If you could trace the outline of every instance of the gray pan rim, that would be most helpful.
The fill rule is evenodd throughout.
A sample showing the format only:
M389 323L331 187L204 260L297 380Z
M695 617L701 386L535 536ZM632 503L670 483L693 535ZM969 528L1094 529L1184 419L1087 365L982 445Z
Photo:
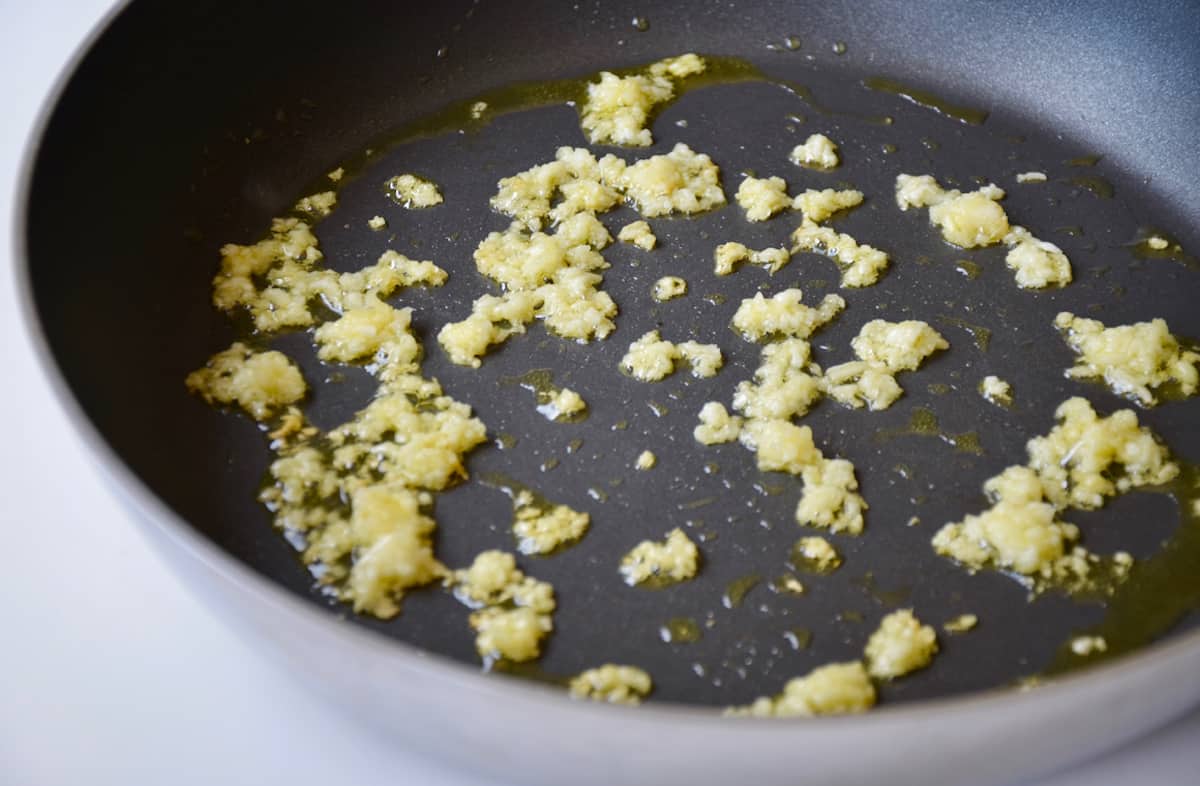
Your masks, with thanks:
M509 696L535 702L546 712L574 708L618 722L629 713L638 713L640 719L728 728L733 724L716 708L654 702L635 708L574 703L553 688L530 681L498 678L459 662L357 626L342 625L331 611L319 608L288 593L211 542L165 504L151 488L138 478L98 431L71 390L54 356L34 305L27 228L36 157L55 109L86 55L133 0L118 0L73 50L38 109L20 159L11 228L13 264L19 316L40 369L66 419L111 488L110 492L137 515L131 516L142 535L166 562L163 544L168 543L233 588L286 615L300 616L346 640L347 644L387 658L402 660L409 669L435 681L461 684L482 696L502 700ZM1033 714L1034 707L1166 664L1182 656L1200 655L1200 632L1198 628L1087 669L1053 677L1029 692L1006 686L961 695L879 706L865 715L825 717L815 721L824 729L919 719L991 708L1017 708ZM172 565L178 581L210 608L217 605ZM780 719L748 718L737 724L781 726ZM791 729L814 721L800 718L782 721ZM246 638L222 613L222 622Z

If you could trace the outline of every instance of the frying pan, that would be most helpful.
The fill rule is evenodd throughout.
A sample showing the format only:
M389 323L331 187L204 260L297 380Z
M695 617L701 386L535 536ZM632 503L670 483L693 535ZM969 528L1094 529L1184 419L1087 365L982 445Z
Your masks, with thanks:
M310 684L403 744L501 777L533 783L692 782L996 782L1039 772L1100 750L1174 716L1200 697L1198 615L1176 604L1134 653L1115 646L1111 662L1019 693L1011 685L1054 665L1068 636L1103 624L1113 604L1077 602L1053 593L1027 603L1024 588L1001 574L969 575L929 551L933 529L982 507L981 482L1023 456L1024 440L1049 429L1057 401L1086 394L1104 414L1125 404L1099 387L1059 377L1072 358L1049 324L1061 308L1121 323L1162 315L1179 335L1200 337L1195 271L1180 259L1137 259L1132 243L1151 227L1194 249L1200 240L1192 130L1199 119L1200 14L1189 4L926 2L691 4L679 2L447 3L128 3L112 14L58 91L26 170L21 271L34 330L70 414L115 488L182 576ZM353 164L336 212L317 228L330 266L344 271L371 263L384 247L439 262L452 276L446 289L401 293L426 338L488 288L470 262L475 242L506 221L485 207L498 178L551 158L558 144L584 144L573 109L558 103L500 115L481 130L421 135L420 118L518 82L578 78L687 51L742 58L766 77L689 92L655 119L656 153L681 140L715 156L730 195L742 171L785 175L793 189L850 183L874 197L837 226L892 253L893 266L879 286L848 294L849 311L813 340L822 363L849 359L849 341L866 318L926 318L954 347L902 381L907 395L886 413L846 412L826 402L806 418L824 451L853 459L871 508L864 537L836 539L848 564L795 599L771 594L766 581L787 568L798 484L759 475L737 444L702 450L689 437L702 402L722 399L755 368L756 351L725 328L740 298L797 285L812 295L837 286L832 263L803 255L773 278L753 269L719 282L710 275L712 246L729 238L757 247L783 242L794 221L747 225L734 207L689 220L655 221L662 248L650 256L616 246L605 285L623 309L609 341L577 346L534 331L491 354L478 371L452 366L429 340L424 371L474 407L493 435L518 435L516 446L485 445L469 459L472 474L504 473L592 515L593 529L578 547L522 566L557 586L556 631L535 676L553 680L605 661L639 663L656 677L655 701L635 710L571 702L538 681L479 675L463 608L438 590L412 593L396 621L360 618L322 596L254 498L270 456L251 422L211 410L185 393L182 377L239 334L207 301L220 244L251 241L334 166ZM853 658L883 613L907 605L933 624L967 611L981 614L979 630L943 641L934 667L881 687L881 707L867 716L788 722L729 722L712 708L749 701L826 661ZM929 172L970 189L979 177L1009 188L1008 213L1069 253L1078 279L1062 292L1017 291L997 249L959 253L938 242L922 217L896 212L887 195L897 172ZM483 548L511 548L509 501L490 487L472 483L438 496L439 557L460 566ZM1078 520L1096 552L1124 548L1146 559L1186 528L1168 496L1144 492ZM717 379L638 384L614 370L628 341L660 325L666 337L721 343L728 363ZM614 564L633 543L681 524L702 540L705 568L697 581L652 593L622 586ZM415 170L441 183L448 205L419 214L390 209L388 234L364 232L365 219L383 210L382 179ZM588 421L549 425L515 379L544 367L591 402ZM369 399L374 384L360 368L337 368L339 382L318 385L309 414L322 427L341 422ZM1139 414L1185 463L1200 460L1196 406L1177 401ZM845 165L825 178L788 169L787 150L817 130L841 142ZM1018 400L1010 411L985 407L973 387L988 372L1012 381ZM661 306L647 298L650 283L669 272L688 277L695 294ZM315 381L327 377L302 333L277 339ZM1186 552L1171 570L1175 596L1196 592L1200 564ZM662 642L661 627L686 616L706 628L697 643ZM941 438L906 429L917 407L937 412ZM634 476L631 461L646 446L660 454L660 468ZM1042 169L1052 178L1039 188L1014 186L1014 173ZM725 590L755 574L763 579L739 604ZM962 123L955 106L987 112L983 124ZM808 648L789 647L784 632L812 631ZM873 91L862 82L879 76L906 87ZM634 215L625 207L603 219L614 230Z

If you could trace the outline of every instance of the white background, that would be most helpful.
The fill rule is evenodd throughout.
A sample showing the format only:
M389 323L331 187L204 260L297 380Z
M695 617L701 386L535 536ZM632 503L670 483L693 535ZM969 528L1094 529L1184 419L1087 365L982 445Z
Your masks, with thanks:
M485 786L410 753L403 753L327 707L234 635L182 588L149 550L126 515L113 502L75 440L34 361L16 304L11 261L11 219L18 166L35 115L71 53L111 3L107 0L0 0L0 360L5 382L0 388L4 443L0 453L0 527L6 556L0 579L0 784L311 784ZM1060 775L1037 786L1195 783L1200 765L1200 716L1199 712L1101 760Z

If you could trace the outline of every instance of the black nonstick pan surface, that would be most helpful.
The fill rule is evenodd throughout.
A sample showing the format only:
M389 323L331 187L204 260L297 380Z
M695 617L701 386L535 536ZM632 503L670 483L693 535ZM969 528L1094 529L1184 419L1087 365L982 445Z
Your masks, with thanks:
M1184 249L1200 248L1193 132L1200 115L1200 15L1192 5L960 3L510 3L449 1L436 4L130 3L111 23L66 84L35 153L24 224L30 294L55 365L89 420L133 474L183 520L236 559L322 609L386 636L475 665L466 609L438 589L413 592L396 620L361 619L321 594L255 498L270 456L251 421L212 410L185 392L182 378L239 333L208 301L221 243L250 243L335 166L359 161L339 190L339 209L316 228L330 268L357 270L387 248L438 263L451 274L446 288L402 291L392 302L411 306L426 347L425 373L477 411L493 439L470 456L472 476L502 473L593 516L583 543L551 558L522 558L526 572L554 583L560 606L539 674L554 678L603 662L638 663L655 676L655 700L723 706L778 692L787 680L827 661L854 659L882 615L908 605L933 625L968 611L981 616L978 630L942 640L935 666L881 688L886 705L998 687L1047 670L1068 638L1102 624L1109 608L1051 593L1027 603L1025 587L998 573L969 575L928 548L936 527L983 508L982 481L1024 458L1024 441L1051 428L1057 403L1083 394L1104 414L1128 405L1099 386L1062 377L1073 357L1051 325L1060 309L1118 324L1163 316L1177 335L1200 338L1200 273L1186 257L1140 258L1134 244L1150 229L1164 232ZM834 226L891 253L892 267L876 287L847 291L848 311L812 339L819 363L850 360L849 341L867 319L925 319L953 345L901 381L907 394L887 412L848 411L826 401L805 418L825 453L852 459L870 509L862 537L833 537L847 564L797 598L769 591L803 529L792 521L800 480L760 474L738 444L703 449L690 438L699 408L753 374L758 351L727 328L740 298L799 285L810 303L838 286L833 263L803 254L772 278L752 267L720 280L711 273L712 247L730 239L758 248L783 243L797 222L787 215L752 226L734 205L696 218L652 220L661 248L650 254L615 243L605 286L622 309L612 338L585 346L564 342L536 327L488 356L478 371L451 365L431 337L490 287L471 262L476 243L508 222L486 206L499 178L551 159L557 145L585 145L575 110L561 103L502 115L481 129L402 139L401 130L438 110L517 82L579 78L688 51L745 59L768 78L691 90L656 117L653 149L611 150L631 160L685 142L715 158L730 198L743 172L786 177L791 191L852 184L869 200ZM1069 254L1076 282L1059 292L1017 290L999 248L967 252L944 245L922 214L898 212L889 195L897 172L927 173L965 189L990 180L1006 188L1008 215ZM1094 514L1075 514L1090 549L1149 558L1188 525L1167 494L1135 493ZM438 557L459 567L485 548L512 549L508 498L474 482L437 497ZM712 381L677 375L647 386L615 370L630 341L656 326L670 339L719 343L727 365ZM700 543L705 565L698 580L657 592L625 588L615 566L634 543L684 525ZM590 418L575 424L549 424L514 378L543 367L590 402ZM341 423L368 400L376 384L362 369L337 367L344 380L316 386L309 415L321 427ZM1200 410L1193 400L1137 413L1184 462L1200 462ZM406 213L383 198L383 180L413 170L441 184L446 205ZM820 131L840 142L844 164L831 175L798 170L785 160L791 146ZM862 84L879 76L986 114L979 124ZM298 359L311 382L329 377L302 332L274 343ZM1011 381L1017 397L1011 410L985 405L975 387L987 373ZM662 305L649 298L653 280L670 273L689 279L690 295ZM660 628L681 617L705 628L699 642L664 643ZM1198 593L1200 554L1172 578L1180 594ZM942 436L906 433L917 408L933 410ZM1160 636L1183 636L1200 618L1189 610L1163 624ZM762 579L737 605L725 599L729 585L754 574ZM634 473L632 461L646 447L660 456L654 472ZM1016 185L1016 172L1045 170L1047 184ZM614 231L636 215L624 207L601 218ZM387 232L366 231L367 217L386 214ZM972 431L982 451L963 450ZM793 646L801 628L812 642Z

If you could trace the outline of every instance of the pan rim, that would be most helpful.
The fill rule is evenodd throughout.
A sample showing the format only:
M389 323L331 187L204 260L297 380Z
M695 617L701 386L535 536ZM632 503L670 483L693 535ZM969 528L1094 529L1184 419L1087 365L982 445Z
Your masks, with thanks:
M117 0L77 44L40 103L19 157L13 210L10 217L14 285L19 321L43 377L65 419L106 482L109 493L135 514L129 517L165 562L163 543L170 543L177 553L252 600L282 616L299 617L355 649L402 663L411 673L434 682L462 684L484 698L524 700L536 704L539 712L580 713L620 724L635 712L642 721L695 725L734 733L736 728L762 729L764 723L793 733L807 721L827 731L918 720L990 709L1036 714L1036 707L1140 672L1151 671L1178 658L1200 655L1200 628L1160 640L1093 667L1048 678L1032 691L1005 685L951 696L884 704L863 715L784 719L741 719L741 724L722 717L720 708L669 702L651 702L636 708L614 707L594 709L594 703L573 702L560 691L531 681L499 679L469 665L361 626L341 624L335 611L296 596L222 549L171 509L123 460L87 415L54 356L34 299L28 231L28 219L37 162L46 132L64 94L85 59L134 0ZM209 608L217 604L210 594L171 563L171 573ZM233 621L221 613L222 623L234 628Z

